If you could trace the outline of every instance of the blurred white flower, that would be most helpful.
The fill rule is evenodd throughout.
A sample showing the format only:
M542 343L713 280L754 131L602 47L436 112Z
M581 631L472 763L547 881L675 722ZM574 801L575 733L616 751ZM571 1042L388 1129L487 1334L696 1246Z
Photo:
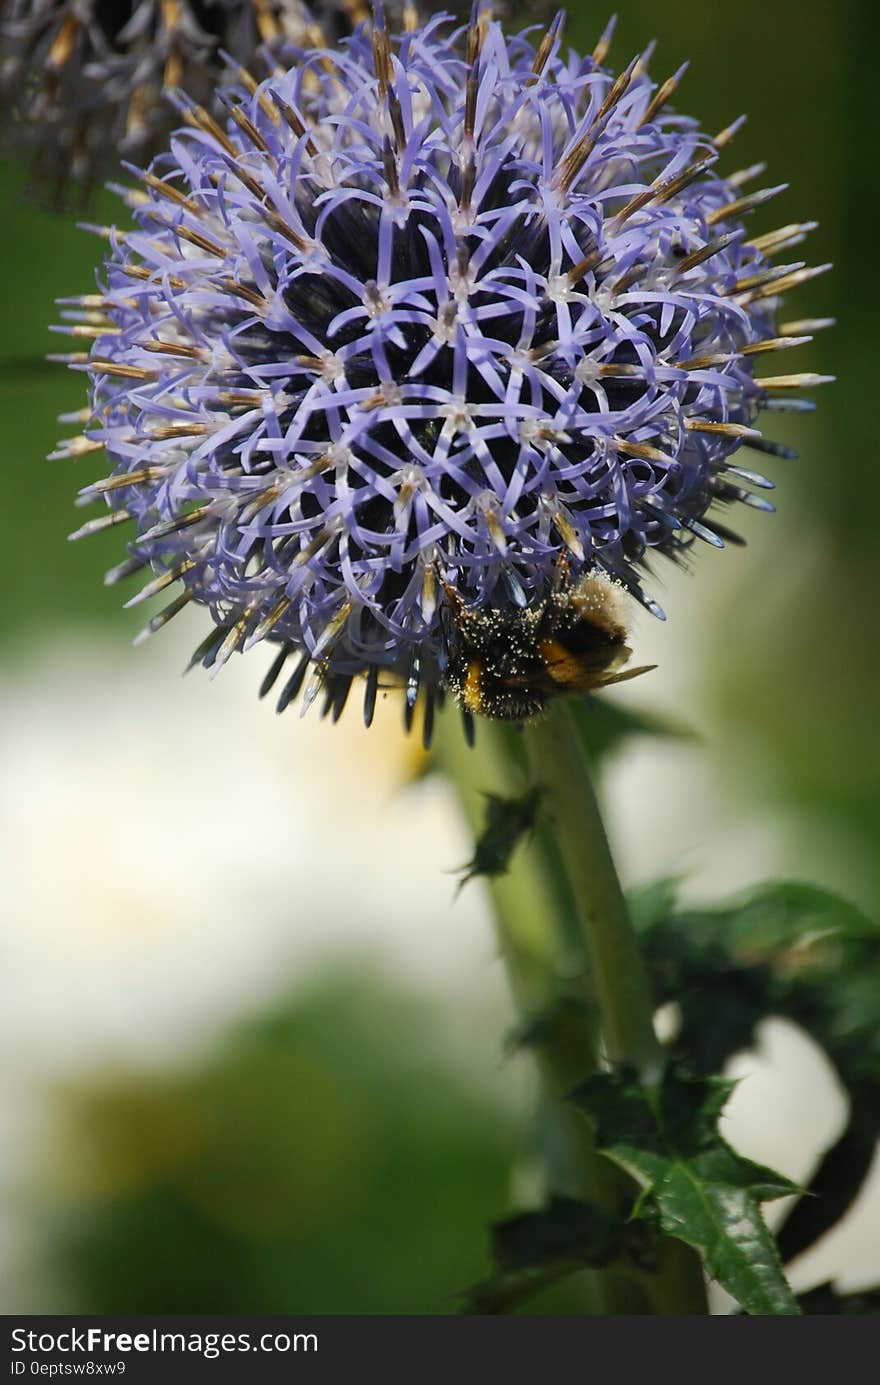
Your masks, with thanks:
M466 891L451 910L455 882L443 873L467 860L470 847L439 779L404 788L412 752L395 719L371 737L352 715L335 727L288 712L281 720L254 697L254 669L231 666L213 689L202 676L175 677L187 657L172 640L147 659L80 644L49 654L0 687L0 750L5 770L0 798L0 875L5 923L1 936L5 996L0 1012L0 1052L25 1064L56 1070L109 1058L128 1061L170 1055L334 953L364 953L453 998L502 990L484 898L479 888Z

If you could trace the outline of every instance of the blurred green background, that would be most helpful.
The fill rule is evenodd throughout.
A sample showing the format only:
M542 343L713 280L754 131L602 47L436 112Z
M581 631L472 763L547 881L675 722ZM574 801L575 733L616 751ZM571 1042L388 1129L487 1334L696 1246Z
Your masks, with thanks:
M268 869L248 853L272 822L275 896L284 885L292 930L303 922L297 870L311 868L291 829L291 869L285 873L284 792L264 803L258 778L229 781L228 823L192 840L218 762L285 755L293 803L326 776L359 804L360 823L376 814L375 752L320 728L318 762L301 769L302 734L255 705L242 732L260 669L247 670L240 698L226 682L173 683L182 645L131 652L127 642L141 623L99 579L119 555L113 533L68 547L74 490L92 476L87 463L45 463L62 429L54 416L82 405L82 377L42 364L56 297L91 290L101 244L30 198L23 168L2 167L0 390L6 509L1 626L7 915L1 942L11 1003L0 1031L10 1123L0 1162L0 1226L11 1230L0 1276L4 1311L184 1311L453 1312L454 1293L485 1272L485 1225L528 1188L528 1078L493 1059L508 1021L478 886L464 926L446 872L467 859L449 801L415 797L407 809L427 844L421 873L395 903L404 930L438 949L437 976L346 959L346 928L369 955L371 916L361 896L385 900L401 861L399 841L375 836L352 866L347 839L358 823L326 824L324 870L348 880L327 905L339 947L289 958L273 932L271 973L240 993L219 983L201 1023L158 1056L153 1043L121 1045L127 987L161 989L166 972L179 973L168 1014L191 1007L186 975L243 970L224 939L238 928L264 947L262 896L223 917L217 936L203 882ZM836 271L797 292L789 316L837 316L839 326L799 352L792 368L837 374L812 418L777 415L765 431L800 450L800 461L773 463L779 515L745 515L746 551L700 554L694 577L665 573L666 629L644 628L644 652L662 665L656 682L632 698L661 705L700 732L700 746L614 767L607 786L618 853L630 878L665 867L694 869L703 891L770 870L841 889L875 914L880 908L880 737L876 732L879 475L871 412L877 308L873 5L866 0L741 0L733 5L627 0L611 54L617 66L656 36L655 78L691 59L678 103L712 131L749 112L725 165L728 171L766 159L769 181L791 183L759 228L813 217L822 223L807 245L811 264L833 259ZM165 964L112 971L115 930L135 928L129 881L140 865L153 877L163 928L152 944L149 894L135 923ZM72 1003L80 968L119 990L120 1019L80 1046L104 1000ZM111 876L114 906L86 950L76 944L77 919L97 916L87 891ZM100 847L117 816L145 856L122 866ZM593 5L569 15L570 41L590 48L607 16ZM379 731L384 759L405 781L409 753L393 724ZM175 851L190 859L197 887L163 883ZM182 719L179 757L160 761L165 719ZM166 1012L132 1002L131 1024L162 1030ZM98 222L118 216L117 200L102 192L87 211ZM482 966L492 981L456 985L455 946L462 948L461 974ZM89 807L91 780L119 790L114 803ZM476 1062L459 1040L463 1019L482 1038ZM46 842L66 843L74 862L61 868ZM322 901L320 880L309 897L310 937ZM177 950L186 929L197 938L184 959ZM115 778L92 768L105 755Z

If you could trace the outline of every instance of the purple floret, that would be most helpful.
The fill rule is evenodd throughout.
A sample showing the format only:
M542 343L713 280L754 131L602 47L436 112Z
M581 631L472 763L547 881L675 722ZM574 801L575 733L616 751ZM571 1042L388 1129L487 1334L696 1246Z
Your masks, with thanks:
M638 59L616 78L592 58L566 52L557 20L544 37L508 36L483 14L464 30L443 18L391 38L380 17L335 50L304 51L287 71L255 88L230 87L224 129L188 101L180 104L186 124L131 198L137 229L111 233L103 285L76 330L96 337L87 361L92 412L86 433L63 451L107 450L112 474L81 492L83 501L104 497L110 512L86 530L131 519L137 532L119 575L147 566L155 575L136 601L182 579L184 592L150 630L191 599L209 608L219 631L204 647L210 663L265 638L302 657L295 692L311 660L338 702L355 674L391 671L417 685L442 682L446 590L472 605L512 610L545 598L564 563L572 579L598 568L662 616L641 583L652 551L679 558L695 536L717 546L736 537L715 515L731 501L772 509L757 492L771 483L733 462L742 443L772 452L753 426L766 399L817 377L754 378L759 355L802 340L776 323L779 295L809 274L800 263L773 267L767 257L803 239L805 225L751 240L741 218L778 189L749 195L741 187L755 169L725 181L714 167L731 129L713 139L666 105L677 79L657 87Z

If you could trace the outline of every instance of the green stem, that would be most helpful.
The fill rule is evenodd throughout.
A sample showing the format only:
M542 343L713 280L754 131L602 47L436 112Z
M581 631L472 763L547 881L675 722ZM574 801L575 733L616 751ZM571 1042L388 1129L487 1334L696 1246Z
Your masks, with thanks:
M505 874L488 879L499 946L523 1028L540 1025L539 1038L530 1046L539 1076L538 1129L547 1189L611 1209L626 1205L625 1178L598 1152L588 1123L567 1098L572 1088L596 1068L597 1051L596 1004L568 882L561 871L556 848L539 822L531 840L518 848ZM480 723L474 749L466 747L458 718L454 713L438 720L438 748L440 763L455 787L464 817L476 838L485 826L485 792L516 798L528 788L528 767L518 732L491 722ZM646 1304L643 1288L632 1274L611 1270L581 1273L586 1314L642 1313Z
M506 873L488 879L499 942L519 1015L524 1022L553 1021L544 1028L548 1043L540 1045L553 1051L554 1081L565 1091L595 1066L597 1040L587 966L573 918L573 906L566 884L542 847L542 830L539 826L532 841L517 850ZM486 792L514 798L528 788L528 767L518 770L509 730L489 722L480 725L476 748L467 748L455 717L442 717L439 729L439 752L442 765L453 782L470 829L476 837L484 826Z
M548 912L553 909L556 887L540 855L530 850L518 850L509 870L488 880L498 931L498 938L519 1015L527 1020L544 1014L557 1000L558 942L547 925ZM473 750L466 745L458 726L448 727L444 717L444 725L443 754L452 774L464 814L475 837L483 830L486 808L485 794L491 792L509 798L520 796L528 786L524 775L520 777L507 754L499 727L480 728L479 743Z
M554 823L561 857L572 889L584 946L590 958L605 1050L610 1060L634 1065L646 1083L659 1080L665 1057L654 1032L652 999L648 979L609 846L583 742L572 713L564 703L558 703L546 717L527 726L525 736L533 772Z
M590 959L605 1052L611 1061L632 1064L646 1083L657 1083L663 1072L664 1055L653 1026L654 1007L648 978L609 845L583 741L571 709L561 702L545 718L526 727L526 743L535 781L541 787L555 825L560 854L573 895L583 945ZM644 1280L657 1313L672 1315L704 1314L708 1311L704 1281L698 1257L683 1243L668 1239L662 1242L659 1270Z
M554 853L547 851L542 827L527 846L518 848L507 872L489 880L497 936L519 1018L525 1027L541 1024L540 1041L532 1046L540 1080L539 1127L546 1180L550 1190L609 1206L618 1198L620 1183L616 1170L596 1151L588 1124L566 1099L573 1085L595 1068L597 1041L593 1004L567 882L560 875ZM529 787L527 765L517 770L516 732L492 723L481 723L475 748L466 746L457 715L441 716L438 731L439 760L455 788L467 823L476 838L484 826L486 791L513 798ZM597 1315L627 1311L619 1287L596 1271L583 1274L585 1311Z
M481 721L475 749L466 748L456 717L440 718L440 761L457 789L464 814L476 837L484 825L486 791L517 798L529 787L528 761L544 793L542 817L529 844L518 848L506 873L490 880L498 936L517 1008L525 1022L541 1021L540 1041L533 1048L541 1079L541 1114L549 1187L610 1209L627 1207L632 1200L627 1180L596 1150L589 1124L567 1100L572 1087L596 1068L600 1020L608 1056L635 1064L645 1077L659 1077L664 1055L654 1035L650 990L607 842L577 726L565 708L558 708L544 721L528 728L524 738L508 727ZM635 1275L614 1270L584 1276L589 1312L596 1314L645 1312L647 1299L658 1314L700 1314L708 1311L699 1260L683 1245L667 1239L662 1245L658 1272Z

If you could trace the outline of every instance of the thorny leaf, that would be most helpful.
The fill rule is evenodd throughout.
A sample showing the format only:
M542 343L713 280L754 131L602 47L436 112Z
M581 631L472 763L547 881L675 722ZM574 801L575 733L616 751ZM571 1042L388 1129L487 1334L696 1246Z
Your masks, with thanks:
M631 1072L595 1073L574 1094L575 1103L595 1122L597 1148L634 1178L643 1190L634 1214L655 1219L663 1232L687 1243L699 1251L708 1273L732 1294L749 1315L797 1315L800 1310L783 1272L775 1242L761 1215L760 1203L798 1190L786 1178L737 1154L718 1131L718 1121L733 1085L721 1078L691 1077L672 1066L657 1088L643 1086Z
M495 1224L490 1229L492 1257L495 1271L491 1277L470 1289L464 1297L464 1313L493 1314L508 1312L540 1291L579 1269L605 1267L619 1255L626 1232L625 1222L587 1203L564 1196L554 1196L543 1209L525 1212Z
M532 832L536 821L540 790L534 786L520 797L508 798L489 793L485 794L487 805L484 829L476 841L474 856L466 866L459 885L459 889L476 876L497 877L507 871L513 852L523 837Z
M880 1130L880 927L847 902L829 892L801 884L782 883L763 886L738 899L714 909L682 909L677 906L675 881L663 881L633 898L633 915L640 929L658 1001L676 1000L682 1019L676 1047L691 1066L704 1073L720 1069L732 1053L755 1044L758 1023L771 1015L784 1017L801 1026L826 1051L851 1101L848 1127L824 1157L807 1188L813 1196L799 1200L778 1235L780 1249L786 1261L809 1247L844 1215L858 1195L872 1163Z

